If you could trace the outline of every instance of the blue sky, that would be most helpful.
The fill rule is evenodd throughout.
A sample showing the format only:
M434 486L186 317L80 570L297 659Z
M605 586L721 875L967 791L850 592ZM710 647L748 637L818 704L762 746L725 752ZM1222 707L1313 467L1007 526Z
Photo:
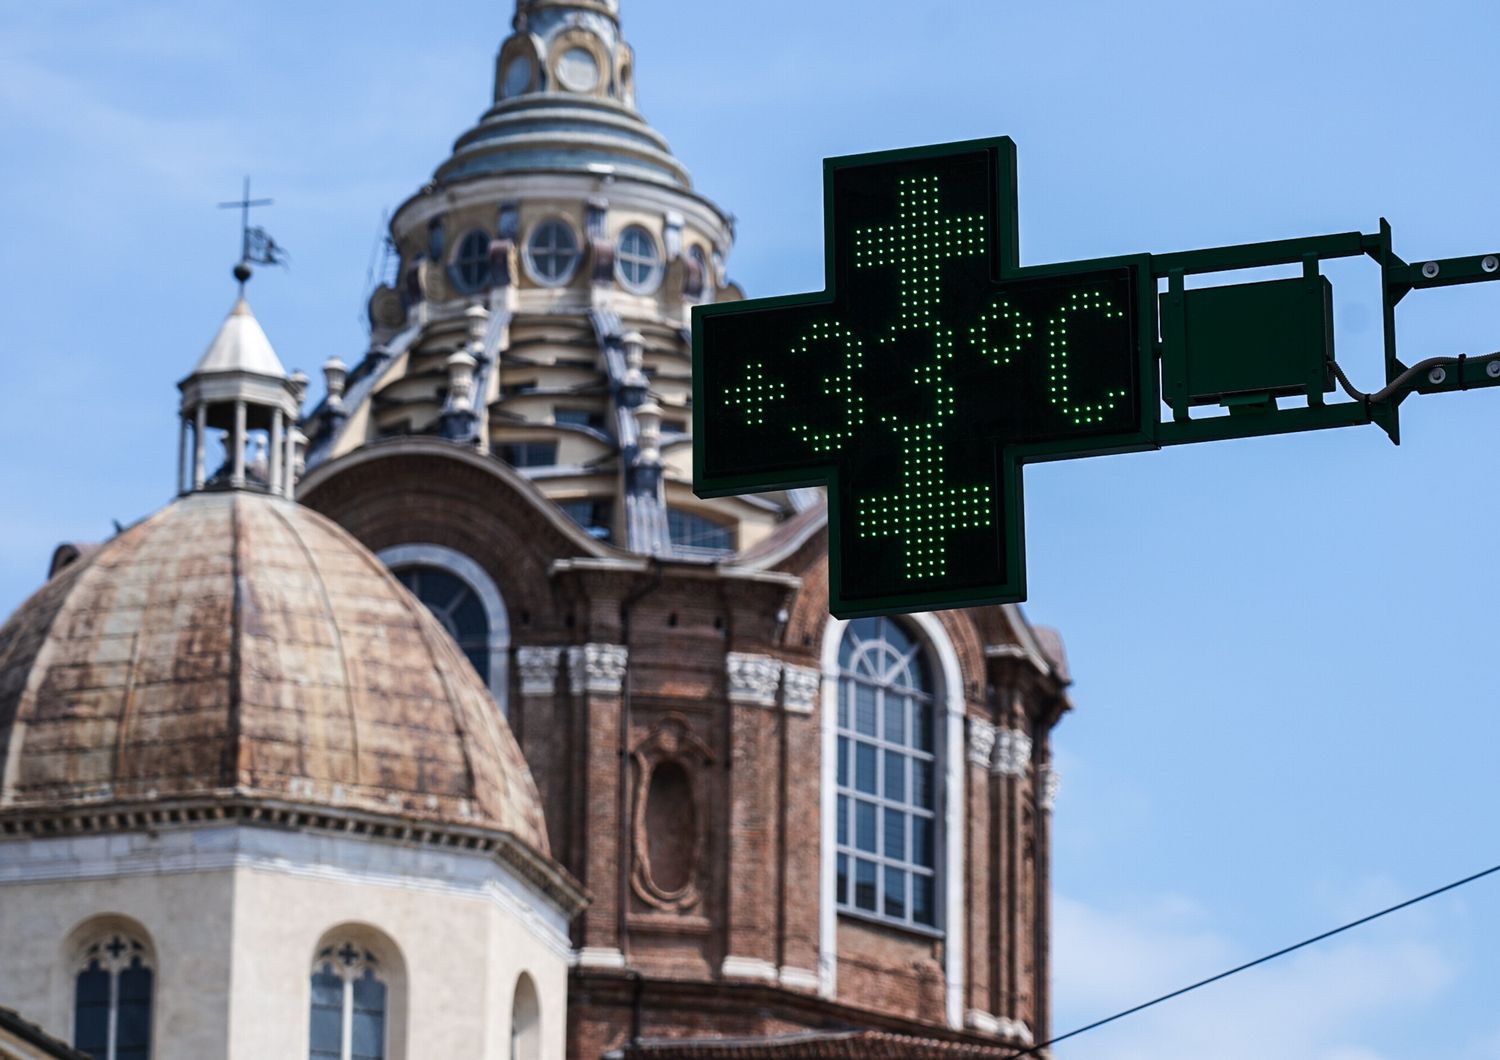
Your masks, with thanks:
M1073 661L1077 710L1056 733L1063 788L1056 812L1056 1026L1065 1029L1498 860L1500 681L1494 601L1500 593L1500 391L1409 400L1399 449L1372 427L1034 467L1026 476L1032 618L1062 629ZM731 273L756 296L816 288L822 279L820 164L822 156L1004 133L1019 143L1023 263L1374 228L1384 214L1408 260L1500 249L1500 137L1493 105L1500 9L1492 2L964 3L623 0L626 33L637 49L641 106L710 194L740 218ZM285 363L312 371L329 354L358 358L366 272L383 213L421 183L488 100L493 55L510 19L507 0L412 4L51 1L0 6L0 306L0 497L0 611L9 611L39 584L56 541L98 538L167 501L174 476L174 384L199 355L232 301L238 218L213 206L237 195L243 172L278 203L260 219L293 253L293 269L258 275L251 299ZM1064 1046L1063 1060L1403 1060L1499 1058L1500 881L1492 881ZM1500 348L1500 288L1415 293L1400 309L1404 355ZM1358 261L1334 270L1339 359L1369 389L1379 385L1377 273Z

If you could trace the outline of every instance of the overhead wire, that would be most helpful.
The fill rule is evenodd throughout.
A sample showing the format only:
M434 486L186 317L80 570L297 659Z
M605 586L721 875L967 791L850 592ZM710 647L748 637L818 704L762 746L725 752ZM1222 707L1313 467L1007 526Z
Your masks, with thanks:
M1072 1030L1020 1051L1009 1054L1004 1060L1018 1060L1025 1057L1036 1057L1041 1050L1089 1032L1274 960L1397 912L1500 872L1500 863L1491 867L1324 932L1173 991Z

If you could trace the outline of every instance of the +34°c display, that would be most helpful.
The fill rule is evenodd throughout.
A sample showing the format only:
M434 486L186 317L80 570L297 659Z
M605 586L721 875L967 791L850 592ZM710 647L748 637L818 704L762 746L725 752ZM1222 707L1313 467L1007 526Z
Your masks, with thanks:
M1438 281L1390 254L1388 225L1373 237L1356 233L1167 255L1146 254L1040 266L1019 265L1015 147L1004 138L826 160L825 166L826 291L697 307L693 319L695 489L701 497L825 484L829 490L830 610L841 616L1019 601L1026 595L1021 466L1028 462L1157 448L1164 444L1378 422L1396 439L1396 404L1412 389L1448 389L1432 374L1413 383L1394 354L1392 311L1406 290ZM1334 371L1328 283L1316 271L1319 259L1366 252L1386 266L1388 392L1325 406ZM1301 264L1301 278L1186 290L1185 275L1274 264ZM1500 383L1500 356L1457 360L1455 386ZM1490 278L1492 257L1453 261L1446 283ZM1227 407L1228 415L1194 419L1192 406ZM1280 408L1284 397L1306 398L1298 408ZM1172 407L1173 422L1161 423L1162 401Z

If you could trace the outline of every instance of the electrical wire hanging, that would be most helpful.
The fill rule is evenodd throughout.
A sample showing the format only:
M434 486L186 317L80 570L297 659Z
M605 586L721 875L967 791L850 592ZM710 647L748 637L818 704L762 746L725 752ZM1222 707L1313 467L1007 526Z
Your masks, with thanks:
M1019 1060L1026 1057L1035 1057L1043 1049L1102 1027L1106 1025L1284 956L1337 935L1500 872L1500 863L1486 869L1317 935L1173 991L1009 1055L1003 1060Z

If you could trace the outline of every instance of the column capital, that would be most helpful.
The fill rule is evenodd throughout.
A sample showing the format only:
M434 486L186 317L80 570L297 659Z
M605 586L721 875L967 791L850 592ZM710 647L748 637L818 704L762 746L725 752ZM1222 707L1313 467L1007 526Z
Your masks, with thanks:
M1013 777L1024 776L1032 755L1033 741L1030 735L1020 730L1005 728L997 729L994 759L991 768L994 774Z
M575 695L585 692L620 693L628 658L628 650L624 645L601 643L589 643L570 647L568 653L570 688Z
M971 716L968 719L968 762L983 767L989 767L997 733L995 726L985 719Z
M781 661L768 655L752 653L728 652L725 663L729 687L729 699L731 703L770 707L776 705L782 669Z
M516 655L520 681L520 694L524 696L542 695L551 696L555 691L557 674L563 649L557 646L522 645L517 648Z
M822 674L818 669L788 663L783 665L783 706L788 713L811 714L818 700L822 682Z

